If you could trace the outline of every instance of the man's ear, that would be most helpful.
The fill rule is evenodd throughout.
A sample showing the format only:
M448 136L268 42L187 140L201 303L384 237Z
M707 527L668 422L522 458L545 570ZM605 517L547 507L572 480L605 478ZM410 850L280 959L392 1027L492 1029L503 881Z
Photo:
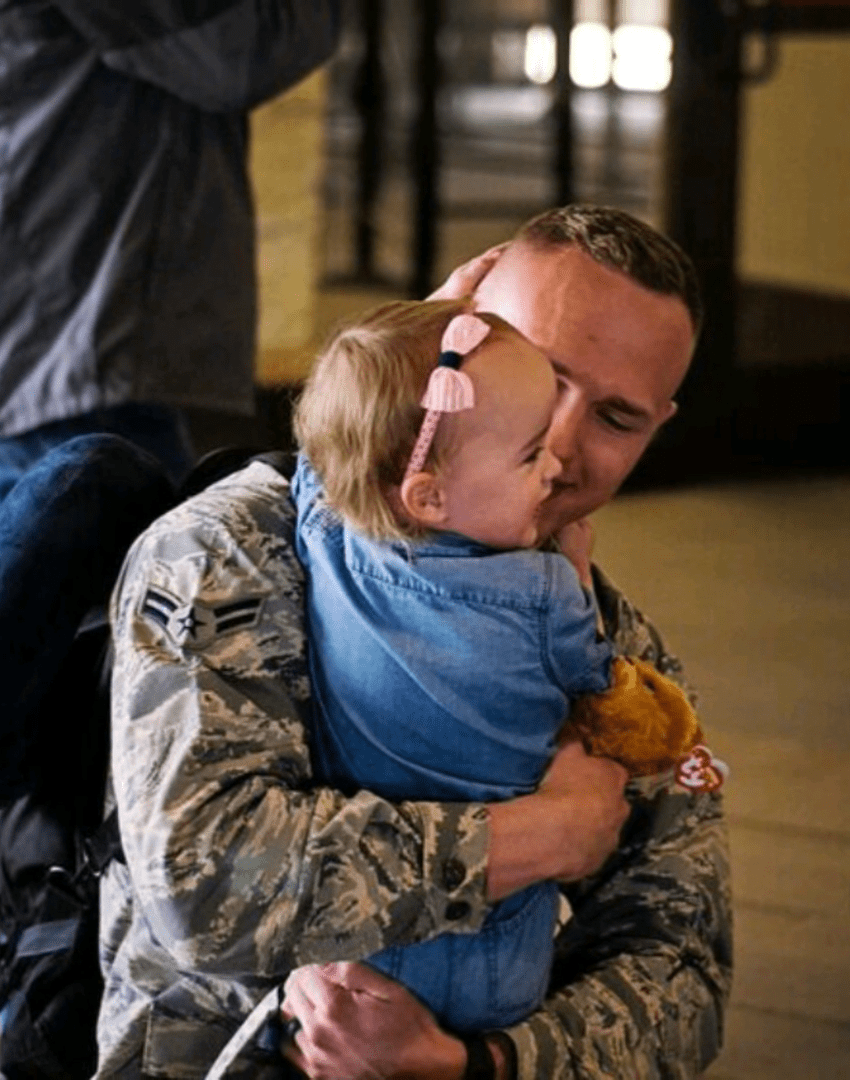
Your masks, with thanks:
M438 477L431 472L420 471L404 479L399 490L399 496L405 512L417 524L431 528L438 528L445 522L447 515L445 495Z
M671 399L666 405L659 426L672 418L678 412L678 403L674 400Z

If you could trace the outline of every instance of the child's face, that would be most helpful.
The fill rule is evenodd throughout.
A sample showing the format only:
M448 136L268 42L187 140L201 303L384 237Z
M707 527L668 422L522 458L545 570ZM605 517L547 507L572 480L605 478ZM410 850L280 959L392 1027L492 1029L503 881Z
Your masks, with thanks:
M439 528L459 533L497 548L531 547L538 541L538 511L551 492L553 478L561 471L561 464L545 444L557 400L557 382L552 368L545 356L518 333L503 329L494 329L479 349L462 365L475 387L476 403L473 409L441 418L453 448L439 474L445 502L446 518Z

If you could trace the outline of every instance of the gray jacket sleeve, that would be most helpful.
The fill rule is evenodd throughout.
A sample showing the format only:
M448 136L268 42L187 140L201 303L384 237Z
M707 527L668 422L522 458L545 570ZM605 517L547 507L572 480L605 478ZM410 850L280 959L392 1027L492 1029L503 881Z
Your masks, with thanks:
M289 88L330 57L339 31L339 0L139 0L131 4L117 4L104 0L56 0L56 5L72 25L98 53L103 63L124 75L151 83L202 109L212 111L245 110Z
M446 929L476 929L485 918L486 816L482 806L425 803L392 805L363 791L348 799L328 789L312 789L304 717L309 694L304 657L302 576L291 545L294 516L284 481L267 465L256 463L165 515L139 539L131 552L113 600L114 643L112 779L133 891L154 937L181 969L228 977L281 977L297 964L365 956L389 944L431 936Z
M541 1012L509 1031L518 1049L518 1080L605 1080L613 1075L653 1080L692 1080L706 1068L721 1049L724 1013L731 985L732 925L728 847L722 801L718 795L691 795L664 790L648 800L637 797L619 850L598 876L567 890L574 914L558 937L549 998ZM658 633L599 572L595 574L596 590L606 629L620 652L649 660L682 684L681 666L664 648Z

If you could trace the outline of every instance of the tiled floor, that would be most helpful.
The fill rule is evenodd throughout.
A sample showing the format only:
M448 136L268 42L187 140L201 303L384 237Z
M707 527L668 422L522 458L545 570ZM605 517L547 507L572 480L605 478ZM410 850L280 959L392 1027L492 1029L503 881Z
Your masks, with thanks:
M600 563L656 621L701 693L701 714L715 749L732 767L728 798L736 921L736 977L724 1054L705 1074L713 1080L842 1080L850 1075L850 706L847 654L850 649L850 479L831 479L721 486L697 490L623 496L597 515L597 554Z

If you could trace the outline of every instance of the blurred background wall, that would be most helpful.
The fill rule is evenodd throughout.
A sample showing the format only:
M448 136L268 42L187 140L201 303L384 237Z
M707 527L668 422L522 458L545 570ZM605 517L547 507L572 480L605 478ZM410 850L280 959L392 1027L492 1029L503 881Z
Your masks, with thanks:
M850 296L850 84L850 34L807 34L796 32L783 36L776 44L776 68L768 80L745 91L742 109L740 235L738 266L742 278L760 280L838 296Z
M252 170L258 214L258 268L260 284L260 313L256 373L260 386L285 385L303 376L305 364L304 346L313 340L319 285L322 271L320 242L322 217L321 186L324 167L324 133L327 73L320 70L289 92L252 113Z
M329 68L255 114L253 126L262 304L257 365L259 417L253 424L202 416L195 425L201 447L222 441L285 442L288 437L288 392L304 376L319 342L338 318L388 296L423 296L457 263L510 235L523 220L546 206L575 199L621 206L667 231L695 257L706 295L709 318L679 416L630 482L638 488L724 475L764 475L783 470L846 468L850 362L850 117L850 3L782 0L346 0L343 41Z

